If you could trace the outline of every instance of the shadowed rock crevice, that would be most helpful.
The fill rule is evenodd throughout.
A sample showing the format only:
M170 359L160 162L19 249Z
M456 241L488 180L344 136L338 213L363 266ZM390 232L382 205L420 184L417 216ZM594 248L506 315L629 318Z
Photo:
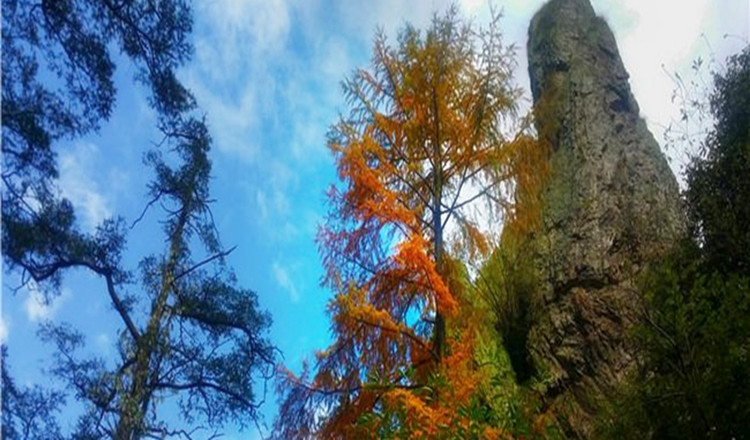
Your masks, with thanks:
M528 47L531 88L535 104L545 106L545 111L537 116L538 131L551 142L550 173L543 195L542 223L532 238L534 259L539 278L534 322L529 330L527 346L536 371L548 383L545 406L566 408L559 420L570 434L587 437L596 407L596 400L622 379L635 355L627 344L626 333L631 324L638 319L638 296L634 284L635 277L643 267L669 250L684 232L685 224L680 206L677 183L658 145L642 120L612 33L605 21L596 15L588 0L551 0L535 15L530 25Z

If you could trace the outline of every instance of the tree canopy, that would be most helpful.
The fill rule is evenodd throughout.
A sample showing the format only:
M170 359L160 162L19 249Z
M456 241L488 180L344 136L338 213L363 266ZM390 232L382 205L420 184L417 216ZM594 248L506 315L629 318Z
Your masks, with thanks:
M686 194L690 215L700 239L705 247L706 255L716 267L724 271L750 271L750 234L746 223L750 216L750 156L750 68L750 49L746 48L742 52L728 58L725 72L715 74L713 90L709 99L710 111L716 123L703 143L700 154L691 161L686 174L688 185Z
M116 97L113 75L116 67L111 52L113 46L119 48L136 67L138 81L149 87L151 103L160 115L160 123L166 131L170 120L195 107L193 97L176 78L174 70L188 59L191 49L187 38L192 26L191 11L183 1L141 1L120 3L111 1L49 1L3 0L2 61L3 244L3 256L13 266L18 265L37 278L57 279L60 273L55 270L54 253L94 254L93 248L110 248L109 258L116 258L120 234L104 234L97 238L85 236L78 230L70 202L59 198L56 183L58 168L55 149L56 143L76 138L96 130L111 116ZM51 240L57 243L54 250L50 245Z
M507 132L515 118L519 93L512 84L513 48L502 43L497 14L485 30L461 19L453 8L443 16L435 16L430 27L424 33L408 25L400 32L397 45L392 47L381 32L375 40L371 68L358 70L343 84L350 110L331 130L328 144L335 157L341 185L329 190L330 212L318 238L326 274L322 283L335 293L328 306L335 343L318 354L313 377L288 377L277 425L280 437L293 438L320 435L329 438L454 435L469 426L469 417L462 416L458 408L469 405L477 377L472 362L471 306L463 296L468 277L459 257L478 257L488 252L492 239L483 232L469 209L484 201L488 213L498 213L507 206L503 190L511 178L510 155L517 138Z
M86 339L68 323L45 323L39 334L57 348L51 371L68 383L76 399L84 403L85 411L71 435L75 438L98 438L189 437L197 428L215 432L230 420L245 425L256 420L260 399L256 394L273 373L274 351L265 334L271 318L259 309L256 293L236 286L235 277L223 260L232 250L223 248L211 215L209 185L211 140L204 118L198 115L195 99L177 78L174 70L189 59L192 13L188 3L180 0L123 2L103 1L3 1L2 39L3 257L11 269L20 271L23 281L33 280L55 296L63 273L75 267L87 270L102 279L101 293L110 301L120 322L116 359L90 358L79 353ZM161 137L145 155L145 163L155 174L147 189L150 198L143 210L160 210L166 246L162 253L142 257L137 272L121 264L128 231L122 218L107 219L91 234L80 229L71 203L58 195L56 146L96 130L110 117L116 98L113 75L116 65L110 52L115 46L123 52L123 61L136 65L136 82L147 86ZM3 434L9 438L47 435L57 427L49 419L61 402L59 393L17 389L4 369L3 386L11 398L3 402ZM174 428L156 411L164 401L175 398L185 422ZM44 400L45 421L38 423L29 409ZM138 218L129 229L137 234Z

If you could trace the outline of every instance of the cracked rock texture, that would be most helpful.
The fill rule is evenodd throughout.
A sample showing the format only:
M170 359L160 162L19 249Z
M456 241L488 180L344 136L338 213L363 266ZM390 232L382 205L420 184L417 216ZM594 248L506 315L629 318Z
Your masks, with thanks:
M528 350L538 376L547 383L544 400L546 408L559 416L559 421L570 436L588 437L599 399L625 375L635 356L625 338L629 326L638 319L638 303L634 280L640 269L669 250L686 230L676 181L654 138L641 118L612 32L603 19L597 16L588 0L551 0L534 16L529 29L528 52L532 94L538 110L537 131L551 143L550 172L543 194L542 223L533 238L534 259L539 276L538 309L528 336Z

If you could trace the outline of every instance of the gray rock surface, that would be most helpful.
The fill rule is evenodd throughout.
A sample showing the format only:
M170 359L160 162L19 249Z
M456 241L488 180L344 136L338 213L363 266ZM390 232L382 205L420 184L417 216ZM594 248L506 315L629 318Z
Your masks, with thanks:
M679 200L677 183L658 145L639 114L613 34L603 19L597 16L588 0L551 0L534 16L529 29L528 52L532 94L538 110L538 132L552 144L550 172L543 194L542 224L533 238L535 259L539 275L538 310L529 334L528 348L538 375L547 382L545 404L565 414L560 421L570 435L587 437L596 412L597 400L624 376L634 356L625 338L628 327L638 318L638 297L633 281L640 269L666 252L684 232L684 220Z

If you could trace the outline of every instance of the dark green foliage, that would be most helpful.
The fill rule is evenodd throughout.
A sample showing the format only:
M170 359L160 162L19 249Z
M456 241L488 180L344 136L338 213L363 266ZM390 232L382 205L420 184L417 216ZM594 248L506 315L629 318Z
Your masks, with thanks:
M188 60L192 48L188 40L192 19L189 3L181 0L142 1L3 0L2 47L3 256L9 267L21 271L25 281L30 278L55 295L63 273L71 267L89 270L104 282L103 289L121 321L117 359L87 358L81 354L86 339L69 324L48 323L40 331L40 336L57 347L54 363L47 369L68 383L75 399L83 403L86 410L71 434L76 439L118 438L123 439L181 437L198 426L214 433L230 420L244 425L256 419L259 402L256 393L259 382L265 384L274 369L274 350L264 335L271 318L259 310L256 293L237 287L233 273L225 266L224 259L232 250L223 250L210 211L210 138L205 121L194 115L197 108L193 96L176 78L174 70ZM110 116L115 100L111 49L121 49L125 61L136 65L136 81L150 89L149 103L157 113L157 126L163 137L144 160L156 176L148 186L150 200L145 209L159 205L166 245L162 253L141 259L141 288L136 287L134 275L122 265L126 229L121 219L106 219L93 234L80 231L70 202L58 196L55 148L60 141L74 139L95 130ZM3 368L3 386L14 399L3 401L3 437L11 438L24 420L31 420L32 438L55 438L54 409L61 403L58 394L35 390L18 392ZM176 429L167 425L156 413L160 403L174 398L182 410L182 424ZM30 419L29 405L39 406L44 423Z
M601 419L600 438L707 439L750 439L750 227L750 46L739 54L730 58L725 73L715 75L710 107L716 122L704 143L702 154L693 159L687 173L688 186L686 198L693 234L692 241L684 244L666 261L649 269L643 280L644 321L635 328L633 336L642 355L637 371L612 402L609 414Z
M178 396L184 423L216 430L230 419L243 425L256 419L258 404L255 395L255 383L268 381L273 371L274 351L263 335L270 322L268 315L259 311L255 292L236 287L233 275L224 265L223 259L231 250L223 251L212 221L208 186L210 171L208 156L210 139L203 121L186 116L171 122L165 140L179 160L171 166L158 150L147 154L147 163L154 168L156 177L149 186L152 202L163 207L163 226L168 245L162 255L147 256L140 263L142 286L141 295L123 296L126 280L115 277L117 267L60 255L56 270L71 266L84 266L103 277L107 283L107 291L125 327L119 338L119 358L114 368L107 368L104 359L89 359L78 355L85 338L67 325L48 325L41 330L42 337L57 346L57 355L52 372L72 385L77 399L86 402L88 410L79 424L86 435L96 438L105 435L123 439L179 435L156 415L158 404L171 396ZM202 244L206 257L199 261L192 258L194 237ZM97 250L106 256L120 247L100 246ZM147 313L139 314L135 304L142 304Z
M120 48L137 67L137 79L151 90L151 105L158 111L166 128L174 118L194 107L194 99L174 76L174 69L186 61L192 50L187 38L192 26L192 15L187 3L181 0L116 2L111 0L74 1L70 0L2 0L2 119L3 193L2 197L3 253L10 266L20 266L35 277L36 264L48 267L59 262L54 253L74 252L66 247L93 246L97 241L78 231L70 204L57 196L56 180L58 173L54 143L63 139L73 139L97 129L111 114L116 95L113 79L115 67L110 50ZM48 245L51 237L57 238L54 250ZM120 242L122 237L111 236L112 241ZM53 270L49 277L59 277Z
M535 278L531 259L523 250L523 246L514 242L524 242L524 239L516 239L506 234L501 246L496 250L482 269L477 282L479 290L492 309L495 320L495 328L501 337L502 344L508 355L517 383L525 383L534 376L534 370L527 345L528 335L533 319L532 307Z
M609 438L703 439L750 439L750 333L750 276L738 274L723 274L699 265L698 248L691 248L649 272L644 281L644 323L636 328L634 337L643 356L639 369L615 404L602 437Z
M713 92L710 99L710 109L715 119L715 126L704 142L701 155L693 159L687 172L688 189L686 193L690 216L711 266L724 272L734 271L750 273L750 174L750 47L728 60L726 73L715 75Z
M59 409L64 403L64 396L58 392L49 392L38 386L31 388L19 388L13 381L8 372L7 357L7 347L2 345L2 424L0 437L6 440L55 440L62 439L59 427L55 420L55 416Z

